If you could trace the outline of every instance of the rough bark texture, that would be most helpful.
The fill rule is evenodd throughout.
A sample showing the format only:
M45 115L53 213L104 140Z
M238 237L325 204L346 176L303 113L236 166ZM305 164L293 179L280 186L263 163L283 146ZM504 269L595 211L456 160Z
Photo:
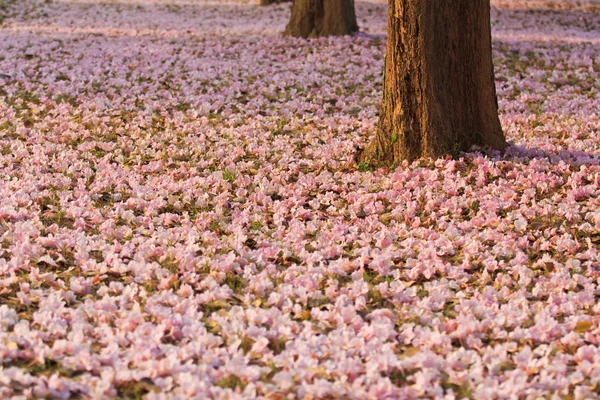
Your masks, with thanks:
M354 0L294 0L292 7L292 12L291 17L284 34L298 37L307 38L323 36L337 36L346 35L358 31L358 26L355 13Z
M499 120L493 69L491 46L490 0L389 0L388 42L387 42L381 114L375 138L359 157L360 161L376 165L392 165L402 160L412 160L423 157L436 157L468 150L472 145L487 145L500 150L505 149L506 143Z

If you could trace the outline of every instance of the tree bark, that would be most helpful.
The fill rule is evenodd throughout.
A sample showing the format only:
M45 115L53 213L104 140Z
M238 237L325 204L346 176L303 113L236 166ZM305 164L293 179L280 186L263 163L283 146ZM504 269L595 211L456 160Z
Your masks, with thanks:
M324 36L337 36L346 35L358 31L358 26L355 13L354 0L294 0L292 7L292 12L291 17L284 34L297 37L308 38Z
M381 113L375 138L359 157L359 161L375 165L393 165L403 160L411 161L423 157L436 157L466 151L473 145L486 145L499 150L506 149L506 143L499 120L492 59L490 13L490 0L389 0L388 41L387 41Z

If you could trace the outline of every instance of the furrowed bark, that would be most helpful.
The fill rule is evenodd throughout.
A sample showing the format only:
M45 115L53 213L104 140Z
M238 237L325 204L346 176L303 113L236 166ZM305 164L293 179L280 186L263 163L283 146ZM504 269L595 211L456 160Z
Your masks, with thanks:
M486 145L499 150L506 149L506 143L499 120L493 69L491 43L490 8L489 0L389 0L388 39L387 43L381 113L375 137L359 157L359 161L377 165L392 165L404 160L410 161L423 157L436 157L468 150L473 145Z
M292 7L291 17L284 34L296 37L309 38L324 36L340 36L349 34L358 31L358 25L356 19L354 4L354 0L294 0Z

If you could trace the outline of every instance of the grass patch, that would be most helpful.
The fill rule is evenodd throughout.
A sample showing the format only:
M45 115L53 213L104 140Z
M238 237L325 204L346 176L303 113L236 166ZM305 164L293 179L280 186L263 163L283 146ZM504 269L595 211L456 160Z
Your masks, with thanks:
M360 162L358 165L358 170L361 172L367 172L375 170L373 166L366 162Z
M384 375L389 378L393 385L400 387L404 387L410 384L409 377L417 371L415 370L403 370L395 368L389 373Z
M256 341L247 336L245 336L241 338L241 340L240 349L245 353L243 354L248 354L253 346L255 342Z
M223 283L227 285L235 294L241 294L248 285L248 281L243 278L239 275L235 273L227 273L225 279Z
M139 381L129 381L122 383L117 386L117 398L121 399L134 400L140 400L144 398L144 396L151 392L158 392L159 390L150 379L145 378Z
M229 388L234 390L238 387L241 391L242 390L246 387L246 385L238 376L234 375L230 375L226 377L217 382L216 385L217 386L221 388Z
M19 359L13 360L7 363L1 364L4 368L16 367L25 371L36 377L54 375L52 374L57 374L62 377L73 378L83 374L84 372L62 367L59 361L51 360L53 359L46 358L43 364L39 364L34 361L25 360Z
M288 340L285 336L281 336L276 338L269 340L268 348L273 351L274 354L277 355L281 354L286 348L287 342Z
M235 173L232 172L228 170L225 170L223 173L223 180L224 180L230 183L234 182L236 178Z

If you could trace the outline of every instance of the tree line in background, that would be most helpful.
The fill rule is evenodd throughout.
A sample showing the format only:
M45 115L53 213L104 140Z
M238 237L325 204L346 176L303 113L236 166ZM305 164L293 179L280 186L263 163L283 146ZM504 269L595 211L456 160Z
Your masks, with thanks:
M358 161L375 166L394 166L403 160L411 161L423 157L437 157L469 150L473 145L488 146L497 150L504 150L507 146L499 119L491 47L490 1L483 0L388 0L388 36L384 72L383 97L377 130L372 141L357 157ZM303 38L350 34L358 31L354 0L293 0L290 20L283 34ZM262 0L263 5L277 3L282 0Z

